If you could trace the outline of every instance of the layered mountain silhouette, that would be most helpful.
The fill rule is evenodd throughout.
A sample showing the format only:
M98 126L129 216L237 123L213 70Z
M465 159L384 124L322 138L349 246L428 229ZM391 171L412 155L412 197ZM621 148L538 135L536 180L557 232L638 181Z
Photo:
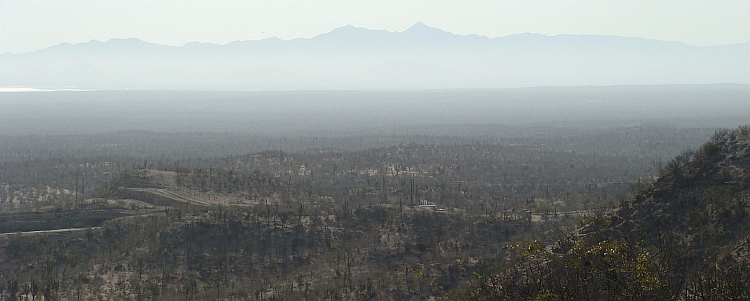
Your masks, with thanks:
M0 86L47 87L70 87L82 89L167 89L190 90L284 90L497 88L542 86L750 83L750 43L716 46L692 46L681 43L612 36L563 35L549 36L528 33L496 38L474 35L457 35L418 23L403 32L364 29L349 25L315 37L286 40L275 38L253 41L237 41L222 45L202 43L190 43L180 47L159 45L136 39L116 39L75 44L65 43L29 53L0 55Z

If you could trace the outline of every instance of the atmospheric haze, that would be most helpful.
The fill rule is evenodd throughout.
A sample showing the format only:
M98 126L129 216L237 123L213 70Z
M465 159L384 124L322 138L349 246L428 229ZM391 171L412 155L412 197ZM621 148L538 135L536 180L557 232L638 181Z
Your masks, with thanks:
M0 300L106 299L267 300L367 300L607 299L682 300L750 299L750 239L750 50L747 1L334 1L93 1L0 1L0 50L27 47L8 43L35 38L68 42L30 52L0 55ZM254 25L285 23L286 28L305 27L299 36L216 43ZM459 23L528 25L504 36L478 31L455 31ZM312 36L305 24L316 19L337 25ZM400 32L373 25L373 16L390 25L409 20L411 27ZM656 31L670 37L689 35L702 43L653 36ZM545 21L548 31L522 33ZM363 7L374 8L362 16L333 13L362 11ZM173 44L186 37L203 43ZM241 10L266 6L277 10Z
M237 91L347 90L484 89L547 86L581 86L750 83L750 43L715 46L691 46L683 43L611 36L521 34L498 38L475 35L456 35L418 22L403 33L346 26L308 39L302 38L286 41L275 38L256 41L238 41L224 45L192 43L179 47L154 44L135 39L116 39L75 44L65 43L29 53L0 55L0 86L51 89L120 90L212 90Z
M302 136L358 135L363 134L388 135L490 136L507 134L495 126L527 127L534 126L612 128L647 123L683 127L727 127L750 123L750 85L725 84L721 85L577 87L559 87L480 90L368 91L304 91L270 92L194 91L116 91L3 93L0 114L0 135L90 134L129 130L140 130L160 132L226 132Z

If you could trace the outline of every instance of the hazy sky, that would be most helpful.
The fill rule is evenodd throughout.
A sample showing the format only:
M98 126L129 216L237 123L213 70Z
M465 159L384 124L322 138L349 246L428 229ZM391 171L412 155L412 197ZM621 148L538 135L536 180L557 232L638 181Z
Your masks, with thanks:
M359 0L349 1L166 1L162 0L138 1L50 1L0 0L0 53L18 53L36 50L64 42L77 43L93 40L105 41L114 38L138 38L148 42L178 46L194 41L222 44L237 40L257 40L276 36L284 40L302 37L308 38L350 24L358 27L402 31L418 21L457 34L477 34L493 37L529 32L551 35L564 34L614 35L686 42L692 45L714 45L750 42L750 0L724 1L720 0L702 1L679 0L675 1L627 1L605 0L571 1L386 1Z

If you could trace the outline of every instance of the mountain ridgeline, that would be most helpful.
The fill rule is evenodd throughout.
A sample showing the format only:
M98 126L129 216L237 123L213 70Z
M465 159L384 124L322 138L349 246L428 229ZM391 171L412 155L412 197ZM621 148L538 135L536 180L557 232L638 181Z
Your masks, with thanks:
M612 36L561 35L551 36L528 33L495 38L475 35L457 35L419 23L401 33L347 26L307 39L282 40L277 38L254 41L236 41L224 45L192 43L177 47L154 44L135 39L116 39L75 44L65 43L29 53L0 55L0 86L110 90L382 90L402 89L499 88L541 86L622 85L750 83L750 43L700 47L674 42Z
M520 262L513 268L476 281L464 298L478 300L747 300L750 295L750 128L745 126L732 131L718 131L711 140L697 150L683 153L661 167L659 177L654 183L634 183L637 194L613 210L583 218L578 232L561 235L557 243L546 246L536 241L516 245Z

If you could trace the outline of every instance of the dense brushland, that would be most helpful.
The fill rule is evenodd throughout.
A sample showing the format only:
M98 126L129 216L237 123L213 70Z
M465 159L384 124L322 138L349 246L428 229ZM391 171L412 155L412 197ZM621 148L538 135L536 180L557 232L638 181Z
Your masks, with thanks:
M0 142L0 294L2 298L87 299L390 300L459 299L501 296L525 299L647 296L697 298L694 287L674 283L695 283L696 271L738 271L731 277L745 277L743 266L724 260L726 245L743 233L743 199L737 200L747 186L746 128L712 135L719 115L725 123L748 120L735 109L747 106L746 86L722 86L558 89L504 91L372 93L372 97L393 102L404 97L411 114L386 118L390 113L358 99L369 94L356 92L314 93L202 93L132 92L20 95L6 99L9 126ZM226 123L258 121L259 132L224 132L219 114L195 115L189 106L161 119L154 118L184 96L187 104L207 106L225 113L224 104L241 104L236 115L227 115ZM552 99L548 107L541 102L529 103L529 116L577 102L581 111L564 111L553 120L526 125L504 117L521 111L506 110L529 94ZM99 104L102 97L122 97L115 105L134 95L164 98L149 111L129 111L118 117ZM305 103L305 96L335 97L330 103L310 101L305 109L282 115L279 107L257 105L288 97L292 103ZM329 130L351 123L345 116L334 117L337 108L370 113L355 131ZM670 103L651 104L648 114L609 119L661 95L670 95ZM695 96L701 105L654 119L655 112ZM90 109L77 118L49 114L61 102ZM189 125L177 132L125 131L107 132L144 121L160 130ZM476 107L457 115L458 95L465 95ZM58 131L90 126L86 120L101 122L104 128L64 134ZM607 249L624 256L615 265L597 252ZM555 291L544 271L574 291ZM627 271L612 282L605 264ZM582 257L599 270L581 270L586 264L566 266ZM26 100L43 104L41 112L27 112ZM602 120L581 120L579 115L599 111ZM692 114L717 108L715 115L691 119ZM689 198L711 199L711 206L698 205ZM299 116L298 123L264 132ZM729 100L718 104L710 100L718 93ZM213 132L189 132L206 124ZM43 123L22 116L51 117ZM695 155L678 155L686 149L699 149ZM562 274L579 278L559 277L554 268L566 268ZM697 262L676 269L673 262ZM671 256L664 249L686 251ZM428 116L442 117L431 125ZM607 106L586 99L604 100ZM470 123L465 116L480 116ZM616 289L601 283L616 283Z
M661 167L659 177L654 183L644 183L634 198L624 201L613 210L584 219L578 231L562 237L555 244L545 245L537 241L518 245L516 248L521 255L516 265L512 268L476 281L463 297L478 300L516 299L553 300L592 299L611 300L747 300L750 296L750 205L750 126L731 131L720 131L696 151L684 152Z
M595 141L655 135L659 128L633 128L556 139L533 137L518 138L509 144L411 144L352 151L260 152L246 155L198 159L163 158L158 169L153 163L122 160L118 169L108 165L103 171L119 171L109 176L96 177L97 164L72 165L100 182L84 193L53 194L25 209L6 210L0 223L7 232L38 230L34 232L1 234L1 286L3 297L43 296L47 299L354 299L509 298L529 299L677 297L690 300L716 293L717 284L733 288L735 296L747 295L746 226L748 128L718 133L694 154L680 155L660 167L657 181L651 182L642 168L657 161L653 155L675 151L668 139L642 143L645 157L633 157L625 149L638 144L587 143L584 147L575 140ZM598 144L621 150L579 155L569 146L590 148ZM39 159L27 166L51 161L62 168L58 159Z
M379 204L366 206L361 202L336 202L333 198L299 190L266 175L196 170L179 172L142 169L124 173L113 182L106 199L94 199L76 204L83 212L107 202L112 210L121 210L120 205L136 203L133 198L156 206L144 206L137 215L105 221L101 228L83 231L47 234L7 234L3 237L2 270L13 273L3 274L5 296L24 294L43 295L47 298L76 298L80 294L87 297L111 299L172 298L306 299L371 298L420 299L454 287L471 272L502 258L503 253L495 252L521 231L539 228L521 215L501 217L468 213L456 209L439 211L416 206ZM70 218L62 214L54 217L59 220Z

